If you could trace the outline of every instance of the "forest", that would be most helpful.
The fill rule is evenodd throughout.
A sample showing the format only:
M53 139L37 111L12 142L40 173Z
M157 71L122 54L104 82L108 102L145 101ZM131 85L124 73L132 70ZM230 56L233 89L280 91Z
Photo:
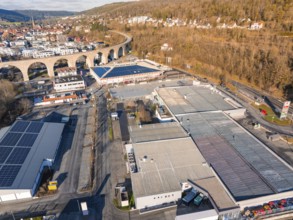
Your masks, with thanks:
M25 98L16 99L15 96L19 93L18 89L20 89L20 88L8 80L5 80L1 79L0 82L0 128L4 127L12 123L18 116L26 113L30 110L32 106L32 102L29 99Z
M169 65L181 68L188 68L191 72L213 78L220 82L232 79L249 84L254 87L284 98L293 98L293 37L293 0L236 0L232 1L226 0L144 0L137 2L107 5L101 8L87 12L111 18L141 16L146 15L156 19L176 18L201 21L214 23L219 16L224 23L235 22L240 25L242 18L250 18L251 22L264 22L263 30L253 31L245 29L218 29L214 28L207 30L185 27L174 27L170 28L159 26L155 27L147 24L131 25L127 24L123 25L114 21L110 24L110 28L117 29L127 32L133 36L132 51L140 57L144 56L165 63L167 57L171 57L173 61ZM174 50L167 52L163 52L159 49L163 43L168 43Z

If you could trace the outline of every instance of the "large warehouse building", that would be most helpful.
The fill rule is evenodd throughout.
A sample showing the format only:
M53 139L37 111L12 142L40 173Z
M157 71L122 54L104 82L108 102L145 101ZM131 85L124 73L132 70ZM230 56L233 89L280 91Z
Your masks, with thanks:
M136 208L141 209L147 209L160 208L163 204L168 205L175 204L182 197L182 193L188 185L188 181L191 180L199 184L204 183L203 189L208 189L210 198L217 213L225 214L227 210L234 212L239 213L239 209L219 181L215 176L213 171L200 152L192 140L177 122L170 122L172 123L154 124L139 126L130 126L131 144L126 146L128 154L134 155L137 172L131 173L132 187L135 200ZM210 216L210 211L205 214Z
M170 111L177 122L136 126L130 126L130 144L125 146L130 157L131 175L134 196L137 208L141 210L159 208L167 204L173 204L181 198L180 196L186 184L190 184L193 188L207 196L218 216L214 216L214 212L207 210L200 214L196 213L185 215L178 215L175 219L236 219L241 218L241 211L246 210L263 215L271 212L264 211L264 204L270 203L275 212L282 212L291 208L293 199L293 169L277 155L250 133L237 123L235 119L245 117L245 109L235 101L208 85L195 85L191 86L157 88L154 93L154 99L160 106L164 106Z
M102 85L106 84L123 83L133 83L146 80L155 78L161 75L164 71L159 67L150 63L143 61L137 61L139 62L131 63L127 63L112 65L108 65L96 67L91 68L90 71L91 75L96 79L98 83Z
M29 198L33 197L40 182L40 179L44 166L52 166L60 143L64 124L54 123L46 123L34 121L16 121L9 129L3 129L0 133L0 202Z
M230 196L240 208L242 210L248 207L261 205L273 201L290 198L293 194L293 168L285 162L265 145L236 122L233 118L243 117L244 111L234 101L230 100L209 86L185 86L187 87L167 88L159 88L156 93L161 104L167 106L184 129L189 133L197 147L207 162L221 181L225 187ZM193 181L195 187L197 181Z

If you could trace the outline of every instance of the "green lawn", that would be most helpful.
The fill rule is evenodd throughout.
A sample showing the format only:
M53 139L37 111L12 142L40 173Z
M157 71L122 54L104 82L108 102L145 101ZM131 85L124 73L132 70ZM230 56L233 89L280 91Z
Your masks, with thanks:
M108 130L109 140L112 141L113 141L114 137L112 123L112 119L110 118L108 118Z
M258 106L253 103L252 106L260 111L263 110L265 110L267 113L267 115L262 117L265 119L265 120L271 123L282 126L288 126L293 123L292 122L292 121L288 119L284 119L280 120L279 118L273 111L270 107L264 104L262 104Z

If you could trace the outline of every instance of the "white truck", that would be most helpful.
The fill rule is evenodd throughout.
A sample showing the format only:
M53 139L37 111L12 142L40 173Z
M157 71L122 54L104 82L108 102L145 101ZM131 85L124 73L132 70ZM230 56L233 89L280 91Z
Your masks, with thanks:
M85 202L81 202L81 207L83 215L85 216L89 215L88 206L87 208L87 203Z

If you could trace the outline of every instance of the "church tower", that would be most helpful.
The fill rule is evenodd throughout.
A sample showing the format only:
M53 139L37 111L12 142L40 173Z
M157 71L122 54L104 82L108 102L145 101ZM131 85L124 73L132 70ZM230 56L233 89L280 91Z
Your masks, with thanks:
M32 27L34 30L35 28L35 24L33 16L31 17Z

